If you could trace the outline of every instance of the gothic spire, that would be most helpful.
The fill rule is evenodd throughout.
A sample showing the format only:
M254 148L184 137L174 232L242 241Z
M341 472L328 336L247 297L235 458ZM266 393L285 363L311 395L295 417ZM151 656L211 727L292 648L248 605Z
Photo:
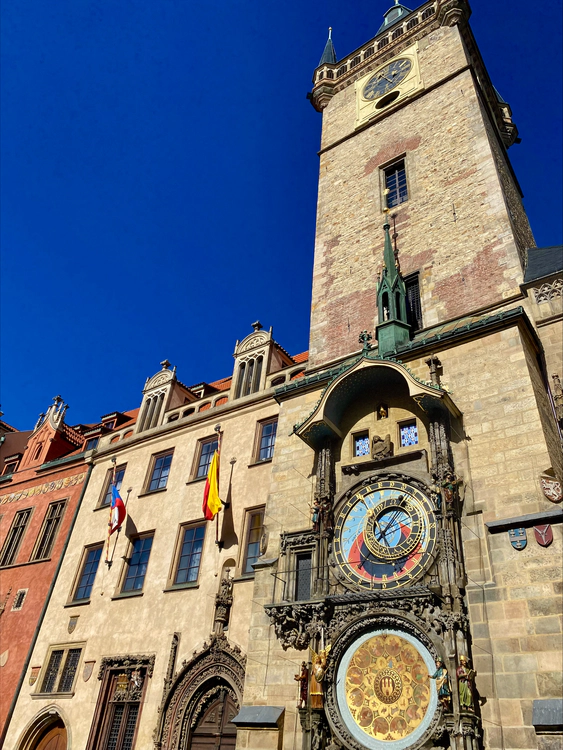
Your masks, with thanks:
M329 27L329 35L321 58L319 64L319 66L326 63L330 64L334 64L337 62L337 58L332 40L332 27Z
M384 244L384 274L386 277L390 286L392 287L398 274L395 260L395 256L390 237L390 227L387 214L385 223L383 227L385 235Z

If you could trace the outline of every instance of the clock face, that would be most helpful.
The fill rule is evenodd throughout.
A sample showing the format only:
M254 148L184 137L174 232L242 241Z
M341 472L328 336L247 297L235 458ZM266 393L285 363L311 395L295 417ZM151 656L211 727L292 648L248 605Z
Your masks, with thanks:
M364 87L362 94L364 99L371 100L378 98L382 96L390 91L403 81L412 69L412 63L410 59L405 58L398 59L386 65L371 77Z
M351 644L340 661L337 669L336 694L340 714L349 732L362 746L371 750L403 750L420 739L428 727L437 708L437 695L435 683L430 677L436 670L433 658L425 646L411 635L398 630L384 629L366 633Z
M436 545L436 522L431 502L422 492L402 482L390 480L383 480L362 488L347 500L340 512L335 528L333 548L335 557L341 571L351 583L362 588L383 589L393 588L414 582L432 560Z

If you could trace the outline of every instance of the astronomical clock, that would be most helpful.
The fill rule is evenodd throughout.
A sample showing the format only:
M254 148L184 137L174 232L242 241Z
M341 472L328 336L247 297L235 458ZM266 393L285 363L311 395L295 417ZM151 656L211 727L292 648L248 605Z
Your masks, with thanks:
M360 438L352 432L326 437L333 419L322 424L322 412L337 414L329 387L308 421L295 430L316 452L316 485L311 526L296 532L282 533L274 603L265 607L283 647L304 651L305 664L296 679L300 683L299 706L305 750L396 750L437 747L477 750L480 740L478 703L471 660L465 599L465 576L461 551L460 522L464 484L456 474L449 439L458 412L444 391L428 389L414 398L400 397L381 386L406 370L399 363L391 365L372 359L366 346L359 363L343 373L333 396L341 398L340 413L345 416L347 407L357 415L373 381L385 403L365 415ZM391 435L398 435L408 411L417 424L418 444L395 451ZM355 439L363 455L347 450Z

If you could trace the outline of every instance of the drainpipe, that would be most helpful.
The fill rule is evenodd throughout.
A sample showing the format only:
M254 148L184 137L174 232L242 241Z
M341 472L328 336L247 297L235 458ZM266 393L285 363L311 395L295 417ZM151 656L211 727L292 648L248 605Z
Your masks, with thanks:
M8 712L4 728L0 737L0 748L2 748L25 677L47 609L62 565L81 505L89 480L94 465L91 463L88 468L82 491L79 498L63 548L40 615L28 653L22 671L17 687Z

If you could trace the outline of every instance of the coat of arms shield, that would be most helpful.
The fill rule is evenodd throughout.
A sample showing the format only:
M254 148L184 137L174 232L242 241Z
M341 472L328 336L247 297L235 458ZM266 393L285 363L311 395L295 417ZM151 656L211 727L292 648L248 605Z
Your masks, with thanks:
M92 674L95 663L95 659L91 661L86 661L84 664L83 674L83 678L84 682L87 682L90 678Z
M563 488L561 482L546 474L545 474L540 477L540 483L544 494L547 499L554 503L559 503L563 498Z
M535 537L538 544L543 547L548 547L552 543L553 539L553 532L550 524L535 526L534 531Z
M527 534L525 528L521 527L521 528L510 529L508 533L511 545L517 550L520 551L526 547L527 543Z

